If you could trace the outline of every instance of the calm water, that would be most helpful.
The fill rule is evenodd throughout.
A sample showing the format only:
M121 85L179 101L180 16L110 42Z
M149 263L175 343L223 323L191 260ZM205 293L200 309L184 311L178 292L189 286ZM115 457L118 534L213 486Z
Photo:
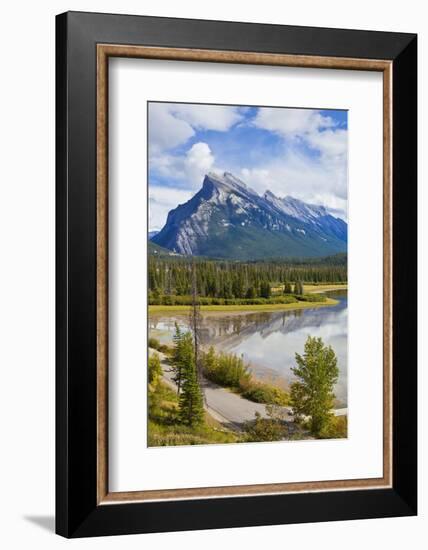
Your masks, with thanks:
M294 311L243 313L212 313L204 314L201 330L201 337L203 344L241 355L258 377L288 384L293 378L290 368L295 365L295 352L302 353L308 335L320 337L336 351L340 373L335 393L342 404L347 404L347 331L348 319L346 290L327 294L340 302L335 306ZM187 329L187 315L179 315L151 314L149 324L150 334L165 343L171 341L175 321L182 329Z

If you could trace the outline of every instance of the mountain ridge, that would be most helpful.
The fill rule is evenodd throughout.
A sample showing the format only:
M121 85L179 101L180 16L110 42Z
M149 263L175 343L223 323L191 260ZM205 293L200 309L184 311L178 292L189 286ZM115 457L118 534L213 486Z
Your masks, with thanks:
M283 198L275 196L269 189L262 196L228 171L221 176L210 172L204 177L202 186L188 202L179 205L168 213L167 220L164 226L151 240L160 246L179 254L213 256L223 258L246 259L255 259L276 256L299 256L303 257L322 256L347 251L347 224L342 219L332 216L325 207L306 203L289 195Z

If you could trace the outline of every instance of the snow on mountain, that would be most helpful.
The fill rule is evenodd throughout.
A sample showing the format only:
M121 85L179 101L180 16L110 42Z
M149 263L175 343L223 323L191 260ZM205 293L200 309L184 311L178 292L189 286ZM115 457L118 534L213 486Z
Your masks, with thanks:
M309 204L289 196L282 198L276 197L270 190L261 196L231 173L225 172L222 176L211 172L205 176L201 189L187 202L170 211L165 225L160 232L151 238L153 242L172 251L183 254L242 259L295 256L318 256L345 251L347 240L347 225L344 221L329 214L325 207Z
M265 192L264 197L268 202L270 202L286 214L301 220L304 220L310 223L316 223L317 218L329 215L325 207L306 203L298 199L288 196L281 198L276 197L270 190Z

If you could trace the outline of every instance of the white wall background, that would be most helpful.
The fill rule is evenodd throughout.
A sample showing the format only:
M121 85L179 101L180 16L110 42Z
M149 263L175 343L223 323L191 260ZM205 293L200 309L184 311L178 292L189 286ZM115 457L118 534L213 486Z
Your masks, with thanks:
M422 548L428 527L427 497L428 493L427 477L424 471L420 472L420 517L414 518L269 527L80 540L70 542L53 535L54 489L54 15L67 10L80 10L317 26L383 30L419 33L420 98L425 87L428 25L423 3L418 0L409 0L405 3L389 0L344 2L340 0L293 2L266 0L262 2L219 0L211 3L192 0L99 1L79 2L75 0L42 1L36 2L8 2L3 5L0 21L1 58L0 142L0 335L0 545L8 550L25 547L50 549L72 544L76 548L136 548L146 545L153 549L169 547L177 549L232 547L237 544L248 549L257 549L267 546L350 550L379 545L389 549ZM420 229L427 230L421 214L428 209L426 193L422 187L424 176L423 157L426 110L421 103L419 112L420 128ZM427 376L420 368L420 465L426 460L426 405L421 398L428 391ZM426 346L422 340L422 313L420 313L421 366L425 357ZM427 308L425 292L421 288L419 298L420 312ZM426 277L425 256L420 262L420 280ZM426 240L421 236L419 243L421 253Z

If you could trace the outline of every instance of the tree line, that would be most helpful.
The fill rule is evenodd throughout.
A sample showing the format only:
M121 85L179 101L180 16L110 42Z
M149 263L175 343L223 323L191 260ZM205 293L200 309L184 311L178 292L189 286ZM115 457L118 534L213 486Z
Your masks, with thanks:
M303 284L308 283L343 283L347 281L347 269L346 265L294 263L268 262L235 262L180 258L173 259L161 257L149 256L148 269L148 285L150 297L155 298L161 296L186 296L191 295L195 286L195 293L200 297L206 297L228 299L238 299L267 298L271 297L271 283L282 285L284 294L303 294Z

